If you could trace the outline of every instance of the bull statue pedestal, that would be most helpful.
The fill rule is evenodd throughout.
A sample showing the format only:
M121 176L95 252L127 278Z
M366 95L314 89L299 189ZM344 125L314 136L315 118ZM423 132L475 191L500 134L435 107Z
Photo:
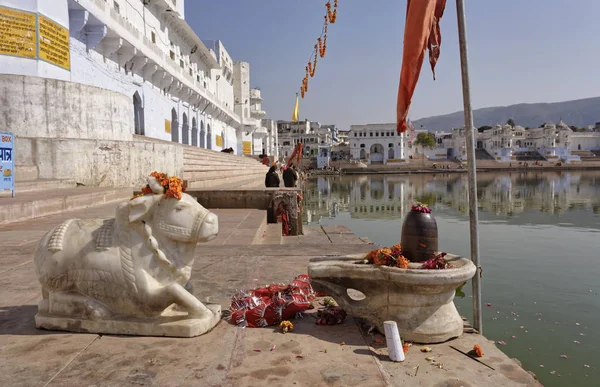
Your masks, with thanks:
M218 232L218 217L203 207L192 197L183 193L181 199L167 198L162 194L162 187L151 177L148 182L154 193L139 197L118 206L115 218L107 220L68 220L45 235L38 244L34 259L37 276L41 284L43 297L35 317L36 327L51 330L113 334L155 336L192 337L207 333L221 320L221 305L205 305L184 288L190 279L196 244L214 239Z

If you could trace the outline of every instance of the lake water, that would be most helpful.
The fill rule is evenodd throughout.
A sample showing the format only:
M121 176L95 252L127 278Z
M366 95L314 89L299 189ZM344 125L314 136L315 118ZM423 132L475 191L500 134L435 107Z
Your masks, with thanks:
M544 172L478 173L480 253L482 267L483 331L488 339L507 343L497 345L511 357L518 358L526 369L533 371L545 386L600 386L600 251L600 171L570 172ZM370 238L376 244L389 246L399 242L402 222L412 203L418 201L429 204L438 223L440 250L469 257L470 248L466 174L426 174L420 175L381 175L316 177L308 180L305 187L304 220L311 224L344 224L359 236ZM460 313L472 321L472 297L469 288L466 297L455 301Z

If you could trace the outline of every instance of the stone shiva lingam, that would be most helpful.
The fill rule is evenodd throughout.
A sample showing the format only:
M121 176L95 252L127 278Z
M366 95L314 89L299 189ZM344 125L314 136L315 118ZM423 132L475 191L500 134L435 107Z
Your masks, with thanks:
M201 206L192 196L182 192L181 179L154 172L148 179L148 185L144 187L141 194L118 206L114 219L105 220L68 220L46 234L39 243L34 258L36 272L42 288L42 297L35 320L39 329L131 335L194 337L210 331L221 319L221 305L205 305L184 288L190 278L196 244L214 239L218 232L218 217Z
M308 274L315 291L329 294L345 309L354 316L365 318L377 328L380 332L384 333L383 321L396 320L403 340L421 343L440 343L459 336L463 333L463 322L453 302L456 289L475 275L476 267L468 258L436 252L426 256L426 262L411 262L403 254L403 245L397 245L392 247L375 250L368 254L310 259ZM350 297L348 289L359 290L366 297ZM413 211L429 214L422 206L413 206Z

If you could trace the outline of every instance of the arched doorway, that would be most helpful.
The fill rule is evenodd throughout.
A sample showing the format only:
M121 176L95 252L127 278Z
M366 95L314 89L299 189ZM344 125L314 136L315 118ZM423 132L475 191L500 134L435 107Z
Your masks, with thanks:
M206 148L208 149L212 149L212 132L210 124L207 124L206 143Z
M371 164L383 164L384 156L384 149L382 145L380 144L373 144L370 148L370 154L369 158Z
M192 120L192 146L198 146L198 135L197 122L195 117L193 117Z
M134 124L135 134L140 135L145 135L144 118L144 110L141 98L137 90L133 96L134 114Z
M188 145L189 145L189 127L188 118L186 113L183 113L182 135L182 143Z
M200 146L201 148L205 148L206 146L205 139L206 141L206 134L205 130L204 123L205 122L201 121L200 130Z
M360 153L359 158L362 160L366 158L366 152L364 148L362 149L360 149Z
M172 110L171 135L171 141L174 142L179 142L179 126L177 113L174 107Z
M388 151L388 160L393 159L394 159L394 150L393 148L389 148Z
M477 141L477 149L482 149L483 147L483 142L481 141Z
M581 144L578 144L578 150L581 150Z
M515 145L517 146L515 147L521 148L522 146L521 140L517 140Z

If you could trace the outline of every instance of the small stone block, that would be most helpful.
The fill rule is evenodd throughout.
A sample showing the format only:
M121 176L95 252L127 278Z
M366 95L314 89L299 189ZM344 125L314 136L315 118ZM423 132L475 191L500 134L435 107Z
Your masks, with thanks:
M204 317L189 317L186 312L179 312L169 307L161 316L153 319L136 319L132 318L118 319L92 320L52 315L45 313L38 313L35 317L36 327L41 329L89 333L144 336L174 337L189 338L199 336L212 330L221 320L221 306L216 304L207 304L207 308L213 312L212 316Z

